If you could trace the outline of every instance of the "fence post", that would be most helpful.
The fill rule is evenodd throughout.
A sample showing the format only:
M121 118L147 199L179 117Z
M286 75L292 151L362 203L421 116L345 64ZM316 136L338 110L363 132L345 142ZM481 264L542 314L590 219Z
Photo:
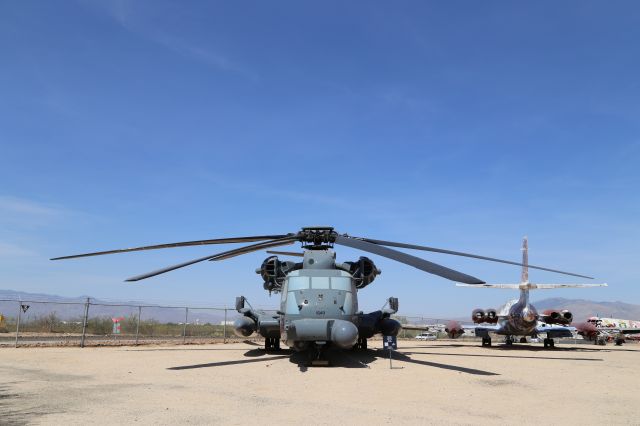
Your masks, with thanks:
M90 298L87 298L87 300L85 304L85 308L83 322L83 326L81 340L80 347L83 348L85 344L86 329L87 327L89 308L90 302Z
M141 306L138 306L138 315L137 319L136 330L135 344L137 347L138 343L139 335L139 330L141 314Z
M227 308L225 307L224 311L224 315L223 332L223 343L226 344L227 334L226 328L227 324Z
M188 319L188 313L189 309L187 306L185 309L185 320L183 330L183 344L186 343L186 331Z
M18 341L20 324L21 317L22 305L21 301L18 301L18 314L17 318L16 333L15 346L17 349L18 345Z

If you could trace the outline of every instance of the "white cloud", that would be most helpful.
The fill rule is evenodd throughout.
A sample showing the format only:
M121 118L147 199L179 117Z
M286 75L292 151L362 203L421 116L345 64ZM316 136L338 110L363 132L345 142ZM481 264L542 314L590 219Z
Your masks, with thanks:
M348 208L359 209L363 208L363 202L355 203L349 199L331 195L322 194L316 191L306 192L279 189L269 186L254 183L242 182L236 179L231 180L223 177L217 176L206 171L200 171L199 176L203 179L216 185L222 188L229 189L259 196L269 196L287 200L308 202L323 205L348 209Z
M33 251L13 244L0 242L0 257L12 257L33 256L37 254Z
M235 73L253 81L259 80L257 74L248 70L240 65L234 62L227 57L211 50L185 41L176 37L170 36L164 33L156 32L144 34L146 38L171 50L181 55L221 70Z
M0 231L13 231L38 228L71 219L76 221L87 216L86 214L80 213L56 204L42 202L30 199L23 198L5 195L0 195Z
M162 46L175 53L222 71L235 73L253 81L259 80L257 74L209 47L205 47L201 44L192 42L163 30L158 29L157 25L149 24L150 19L143 19L151 13L139 13L134 9L141 7L142 2L132 2L127 0L103 1L82 1L83 4L88 5L95 10L105 13L119 25L131 33Z
M56 216L61 214L65 211L60 208L30 200L9 196L0 196L0 218L6 215L18 215L41 216L39 217L48 216Z

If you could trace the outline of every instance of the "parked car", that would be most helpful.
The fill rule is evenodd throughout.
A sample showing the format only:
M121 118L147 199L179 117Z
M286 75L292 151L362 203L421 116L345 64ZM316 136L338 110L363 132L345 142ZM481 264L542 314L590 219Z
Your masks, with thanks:
M424 332L414 337L418 340L425 340L423 341L432 340L436 340L437 336L435 334L427 332Z

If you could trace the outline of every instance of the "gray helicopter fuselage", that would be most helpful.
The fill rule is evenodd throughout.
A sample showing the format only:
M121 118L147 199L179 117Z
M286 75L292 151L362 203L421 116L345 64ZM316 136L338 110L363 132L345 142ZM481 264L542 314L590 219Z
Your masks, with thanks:
M268 349L276 349L278 340L297 351L335 346L342 349L366 348L366 340L378 333L395 337L401 329L400 323L389 317L398 310L397 298L390 297L386 308L365 314L358 310L357 290L371 283L380 272L370 260L362 256L358 262L335 263L335 251L329 248L305 249L302 262L295 264L291 262L280 262L274 257L268 258L257 271L266 279L265 288L281 293L280 309L275 317L263 312L244 307L244 297L238 298L237 311L245 315L234 322L235 333L240 336L248 336L256 331L266 339L265 344ZM286 273L280 274L280 268L286 268Z
M333 341L335 327L342 327L343 331L339 339L338 346L349 347L356 343L358 335L355 324L357 320L357 295L353 280L349 274L340 270L330 270L326 269L304 270L289 273L282 291L281 310L284 314L280 319L281 333L281 339L287 346L294 347L301 346L300 342ZM343 323L348 321L349 325Z
M288 346L303 350L311 342L331 342L343 348L350 348L356 343L358 336L356 311L358 311L357 292L353 278L348 272L336 268L334 250L305 250L302 268L291 272L287 276L281 292L280 319L280 328L281 340Z

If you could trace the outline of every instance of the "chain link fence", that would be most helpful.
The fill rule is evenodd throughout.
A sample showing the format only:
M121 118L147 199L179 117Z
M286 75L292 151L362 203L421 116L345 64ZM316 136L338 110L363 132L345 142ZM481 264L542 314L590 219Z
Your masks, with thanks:
M428 317L415 315L394 315L393 318L401 323L403 327L398 337L402 339L413 339L418 335L427 332L433 334L436 338L441 339L448 338L445 329L450 320L450 319ZM467 332L465 336L464 334L457 339L469 340L470 339L477 340L475 334ZM412 330L411 326L424 328L421 330ZM457 321L461 324L465 321Z
M179 343L193 343L224 342L233 337L232 323L239 315L235 310L225 307L200 307L97 303L88 298L84 303L74 302L40 301L0 299L0 346L42 346L53 345L92 346L174 342Z
M107 303L94 302L89 298L83 302L0 299L0 346L81 346L133 345L151 343L203 343L226 342L231 339L236 340L231 324L239 315L235 310L225 307L200 307ZM439 338L446 337L445 333L439 332L446 320L417 316L394 316L403 324L426 327L435 332ZM403 329L398 338L412 339L423 331ZM250 339L260 339L255 333Z
M89 297L84 303L76 302L0 299L0 346L81 346L134 345L152 343L214 343L240 340L233 334L232 322L240 316L234 309L224 307L199 307L104 303L92 302ZM444 330L449 320L419 316L410 316L394 315L395 319L405 325L424 329L413 330L409 327L403 328L398 337L402 339L413 339L427 330L439 339L448 338ZM469 330L458 339L467 340L478 340L473 330ZM261 336L254 334L248 339L259 340ZM277 311L264 311L268 313Z

